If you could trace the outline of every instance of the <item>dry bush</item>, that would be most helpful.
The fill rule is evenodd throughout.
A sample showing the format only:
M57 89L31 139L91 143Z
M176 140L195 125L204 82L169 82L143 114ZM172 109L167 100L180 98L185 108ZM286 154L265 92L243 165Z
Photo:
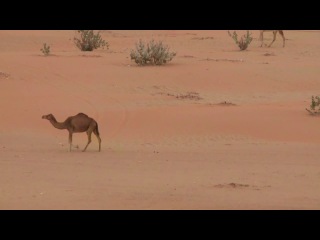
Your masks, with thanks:
M320 114L320 97L318 96L312 96L311 99L310 109L305 108L307 109L306 110L310 113L314 115L316 114Z
M46 56L48 56L50 53L50 46L45 43L44 42L43 46L44 47L39 50Z
M228 32L229 36L232 37L235 42L239 47L241 51L244 50L246 50L251 42L253 38L252 39L251 34L248 30L246 34L242 36L240 40L238 40L238 36L235 30L232 35L228 30Z
M108 50L109 44L104 40L103 40L99 32L98 33L94 33L93 30L78 30L79 38L78 37L74 37L74 42L77 47L82 51L92 51L101 47L104 48L105 46Z
M171 52L169 51L169 47L163 44L162 41L156 42L153 40L145 44L140 38L140 40L136 45L136 49L131 51L130 56L132 61L133 60L134 60L136 64L141 65L161 65L166 63L172 60L175 55L176 57L176 52Z

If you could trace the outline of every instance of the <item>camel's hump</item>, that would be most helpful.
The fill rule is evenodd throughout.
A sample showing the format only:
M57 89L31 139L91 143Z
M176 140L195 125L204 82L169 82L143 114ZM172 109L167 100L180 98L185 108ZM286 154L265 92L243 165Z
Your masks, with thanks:
M89 116L83 113L79 113L75 116L79 116L80 115L88 117Z

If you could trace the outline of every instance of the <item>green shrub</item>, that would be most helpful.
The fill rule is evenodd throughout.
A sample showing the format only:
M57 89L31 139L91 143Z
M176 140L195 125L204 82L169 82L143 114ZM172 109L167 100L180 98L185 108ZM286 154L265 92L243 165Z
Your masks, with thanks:
M43 44L43 48L40 49L45 56L48 56L50 53L50 46L45 43Z
M74 42L77 47L82 51L92 51L101 47L104 48L105 46L108 50L109 44L104 40L103 40L99 32L95 34L93 31L94 30L78 30L79 35L80 34L79 38L75 37L74 38Z
M172 60L175 55L176 57L176 52L169 52L169 47L163 44L162 41L156 42L153 40L146 44L140 39L139 43L136 43L136 49L131 51L130 55L131 59L135 61L138 65L148 65L146 64L155 65L161 65L166 63Z
M310 109L306 109L309 113L314 114L320 114L320 97L318 96L312 96L311 99Z
M240 40L238 40L238 36L235 30L232 35L228 30L228 32L229 36L232 37L235 42L239 47L241 51L244 50L246 50L251 42L253 38L252 39L251 34L248 30L246 34L242 36Z

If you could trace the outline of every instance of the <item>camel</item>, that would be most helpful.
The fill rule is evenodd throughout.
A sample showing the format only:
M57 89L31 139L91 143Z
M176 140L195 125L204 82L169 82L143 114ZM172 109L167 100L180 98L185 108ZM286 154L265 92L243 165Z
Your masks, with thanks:
M260 30L260 35L261 45L260 47L264 46L263 45L263 33L267 31L272 31L273 33L273 40L269 45L268 47L270 47L276 39L276 36L279 31L280 36L281 35L283 39L283 47L285 47L285 37L283 31L284 30Z
M50 122L55 128L60 129L67 129L69 133L69 150L71 153L72 139L72 134L74 133L87 132L88 138L88 142L84 149L83 148L83 152L86 151L86 150L88 146L91 142L91 136L92 132L95 134L98 140L99 144L99 153L101 150L101 139L99 135L98 126L97 122L92 118L88 117L86 114L82 113L78 113L77 115L68 117L64 122L58 122L52 114L44 115L43 114L42 119L46 119L50 121Z

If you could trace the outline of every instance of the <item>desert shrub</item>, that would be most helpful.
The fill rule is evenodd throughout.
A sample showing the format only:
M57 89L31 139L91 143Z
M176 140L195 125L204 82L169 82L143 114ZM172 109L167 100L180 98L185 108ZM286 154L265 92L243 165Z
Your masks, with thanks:
M162 41L156 42L153 40L146 44L140 39L138 43L136 43L136 49L134 50L132 49L130 54L131 60L133 60L139 65L145 65L149 64L154 65L161 65L166 63L172 60L175 55L176 57L176 52L170 52L168 46L163 44Z
M232 37L232 38L239 47L241 51L244 50L246 50L251 42L253 38L252 39L251 34L248 30L246 34L242 36L240 40L238 40L238 36L236 31L232 32L234 33L232 34L228 31L229 36Z
M43 44L43 48L40 49L42 53L46 56L48 56L50 53L50 46L45 43Z
M320 97L318 96L312 96L311 98L310 109L305 109L312 114L320 114Z
M104 40L103 40L99 32L98 33L94 33L93 30L78 30L79 35L79 39L78 37L74 37L74 42L77 47L82 51L92 51L101 47L104 48L105 46L108 50L109 44Z

